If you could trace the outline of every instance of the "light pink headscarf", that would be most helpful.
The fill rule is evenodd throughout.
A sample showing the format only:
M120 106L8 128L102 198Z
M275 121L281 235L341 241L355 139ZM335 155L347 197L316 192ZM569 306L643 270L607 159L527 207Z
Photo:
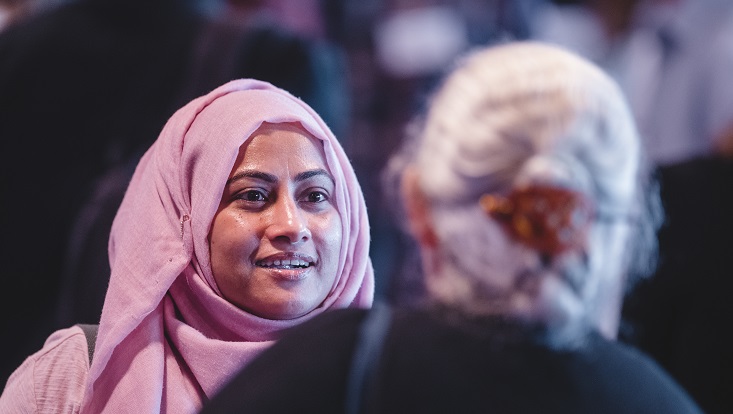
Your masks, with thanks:
M353 170L341 146L319 116L302 101L268 83L252 80L237 80L226 84L188 104L173 115L157 140L141 159L113 224L109 249L112 274L102 314L94 358L90 370L82 412L193 413L238 370L275 340L279 331L301 323L329 309L371 306L375 280L369 258L369 229L364 199ZM294 320L267 320L241 310L223 298L214 280L210 267L208 234L227 179L241 146L263 122L276 123L297 122L323 143L327 166L336 181L334 199L342 222L343 234L336 282L324 303L309 314Z

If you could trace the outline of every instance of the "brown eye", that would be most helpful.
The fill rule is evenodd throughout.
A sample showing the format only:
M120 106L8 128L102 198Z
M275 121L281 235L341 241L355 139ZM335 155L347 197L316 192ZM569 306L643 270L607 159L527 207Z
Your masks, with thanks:
M262 191L256 190L248 190L238 194L237 197L239 199L250 202L260 202L268 200L266 196Z
M328 196L324 193L319 191L314 191L307 194L306 200L307 202L316 203L324 202L328 200Z

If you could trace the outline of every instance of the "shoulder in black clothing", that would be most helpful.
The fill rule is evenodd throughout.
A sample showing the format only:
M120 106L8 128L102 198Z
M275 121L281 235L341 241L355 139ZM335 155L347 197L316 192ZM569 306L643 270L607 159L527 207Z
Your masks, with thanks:
M360 323L366 314L365 310L346 309L327 312L286 332L281 339L250 364L226 386L204 408L202 413L239 413L244 406L248 412L257 413L343 413L347 372Z
M558 352L533 343L497 341L489 335L477 335L468 330L446 323L444 318L435 317L428 312L396 310L379 366L378 384L370 398L372 412L467 413L499 412L504 413L701 413L688 396L656 364L634 349L592 335L584 348L574 351ZM300 412L343 413L345 386L358 331L366 311L342 310L322 315L292 330L245 369L205 407L204 413L233 412L245 406L252 412L285 413L296 409Z

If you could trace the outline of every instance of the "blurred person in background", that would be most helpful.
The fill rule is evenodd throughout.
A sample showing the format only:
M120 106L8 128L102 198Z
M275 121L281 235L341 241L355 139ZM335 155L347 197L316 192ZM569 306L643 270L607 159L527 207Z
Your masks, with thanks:
M733 142L733 83L729 82L733 69L733 3L722 0L582 0L559 5L549 2L534 11L531 26L531 38L563 45L594 61L610 73L619 83L629 100L650 158L658 165L669 165L721 152Z
M623 295L636 278L648 274L655 252L655 231L660 219L658 200L633 118L620 89L601 69L577 55L560 48L532 42L513 42L470 52L438 88L416 133L391 160L386 181L399 186L400 197L391 198L396 208L404 212L403 222L418 244L427 296L420 307L378 304L370 310L335 310L294 328L231 381L201 413L301 411L327 413L388 412L615 413L702 413L681 387L646 355L616 341Z
M488 45L504 39L524 39L527 35L527 18L528 4L537 0L514 1L510 0L392 0L380 2L360 2L351 0L344 3L351 4L351 9L367 9L359 19L351 18L347 37L350 41L353 61L351 65L354 94L359 100L354 104L353 135L350 146L353 162L365 186L373 225L372 258L382 283L378 285L377 295L401 301L407 300L414 295L416 282L400 276L404 266L410 266L401 253L402 245L408 242L390 215L390 200L382 197L380 175L388 158L401 144L405 129L415 111L422 110L425 97L445 74L454 58L473 47Z
M659 232L660 259L658 268L653 277L641 282L629 296L624 309L625 324L621 337L625 342L635 345L651 356L683 386L707 414L727 414L733 412L733 366L733 332L729 328L733 322L733 304L728 296L733 289L731 250L733 241L733 158L717 157L702 157L658 169L660 192L666 214L666 220Z
M0 0L0 32L32 15L45 9L62 3L66 0Z

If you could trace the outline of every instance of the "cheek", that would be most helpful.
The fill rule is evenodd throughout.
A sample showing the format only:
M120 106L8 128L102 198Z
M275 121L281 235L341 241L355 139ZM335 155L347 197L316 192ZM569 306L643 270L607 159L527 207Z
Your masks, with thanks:
M251 255L256 245L253 241L252 225L246 226L240 217L222 212L214 220L209 238L209 245L211 265L212 272L215 279L227 270L237 267L243 259L248 259Z
M316 231L317 235L316 239L317 247L322 258L328 265L334 267L333 271L335 274L335 267L338 263L338 259L341 248L343 233L341 221L337 213L318 221L316 225Z
M231 255L230 251L232 247L226 236L226 227L217 219L214 223L209 238L209 244L210 266L212 276L217 286L221 289L226 288L225 277L227 274L226 270L230 268L227 258Z

